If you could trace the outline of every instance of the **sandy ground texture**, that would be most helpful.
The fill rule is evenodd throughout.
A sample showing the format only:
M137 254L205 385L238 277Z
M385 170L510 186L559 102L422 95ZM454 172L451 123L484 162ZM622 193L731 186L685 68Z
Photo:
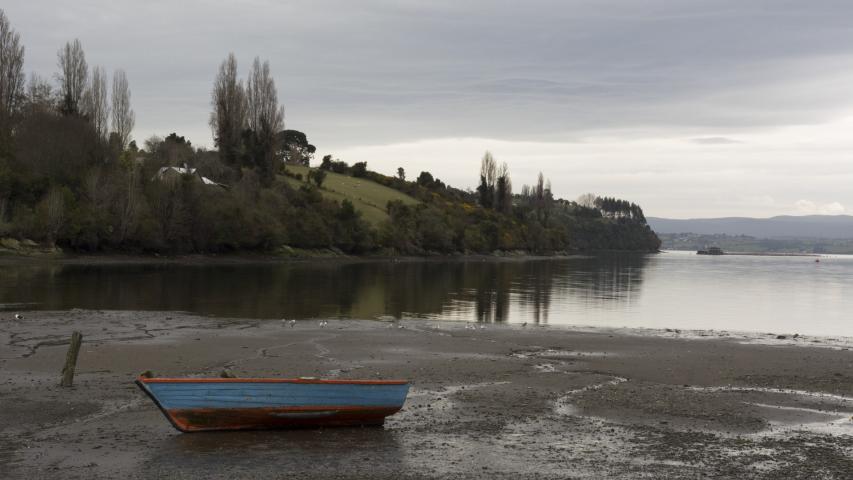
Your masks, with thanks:
M717 334L697 337L670 331L663 336L617 331L585 331L551 327L491 326L472 328L462 323L349 321L302 321L291 327L281 322L207 318L179 313L73 311L24 313L24 319L14 320L11 312L0 312L0 479L378 478L764 478L853 479L853 351L845 339L829 341L799 337L759 344ZM384 428L364 428L180 434L132 382L139 371L150 370L161 376L216 376L225 368L239 376L314 376L338 378L408 378L413 385L404 410L389 419ZM85 335L74 388L64 389L57 385L71 331Z

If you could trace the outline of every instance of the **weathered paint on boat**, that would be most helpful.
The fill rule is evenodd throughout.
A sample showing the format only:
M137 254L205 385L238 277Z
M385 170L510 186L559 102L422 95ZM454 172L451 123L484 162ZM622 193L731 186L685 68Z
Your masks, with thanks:
M332 426L382 425L385 418L401 409L408 393L408 382L400 380L346 380L243 378L151 378L139 377L135 383L150 396L174 427L183 432L214 430L232 430Z

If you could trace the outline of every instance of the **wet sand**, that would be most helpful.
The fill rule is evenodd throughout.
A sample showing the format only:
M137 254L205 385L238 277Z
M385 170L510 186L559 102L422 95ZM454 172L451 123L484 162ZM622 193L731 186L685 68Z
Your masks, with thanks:
M653 332L486 325L486 329L468 329L465 324L410 320L399 324L373 321L332 321L323 329L317 321L301 321L292 328L277 321L209 318L178 313L146 312L74 312L25 312L22 320L11 319L13 312L0 312L0 478L52 479L163 478L626 478L853 478L853 346L848 339L784 338L706 333L701 337L683 332ZM370 428L180 434L132 382L139 371L152 370L155 374L216 376L225 368L239 376L309 376L347 378L408 378L413 385L403 411L388 419L384 428ZM85 334L73 389L57 386L71 331Z

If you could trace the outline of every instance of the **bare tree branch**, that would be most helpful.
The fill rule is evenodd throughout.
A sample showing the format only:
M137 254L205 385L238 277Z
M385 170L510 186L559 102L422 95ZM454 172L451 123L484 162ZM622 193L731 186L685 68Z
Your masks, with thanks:
M135 114L131 107L130 99L131 95L126 75L123 70L118 70L114 73L112 89L112 130L117 134L122 151L126 147L130 138L130 134L135 124Z
M269 61L264 61L262 65L256 56L248 78L246 92L248 111L248 127L255 132L265 137L274 135L283 129L284 115L283 108L279 107L278 103L276 86L269 70Z
M81 101L88 84L88 67L80 41L76 39L72 42L68 42L57 54L59 67L58 80L60 85L61 107L62 112L68 115L76 115L81 113Z
M53 91L53 89L49 81L35 73L31 73L27 86L26 97L28 103L27 108L33 111L45 111L53 109L55 105Z
M0 9L0 128L4 134L9 134L12 126L11 121L18 111L23 98L25 77L23 72L24 48L20 41L20 35L12 29L9 21L4 12Z
M105 70L97 66L93 69L91 82L84 95L84 99L83 104L84 108L83 112L90 120L99 136L104 140L108 140L110 109L107 96L107 82Z
M278 150L279 137L278 133L284 128L284 109L279 106L276 87L270 72L268 60L262 64L257 56L253 63L247 82L246 90L248 126L255 138L257 148L254 153L254 159L260 170L262 182L267 183L271 182L275 172L276 151Z
M496 169L496 162L490 152L486 151L482 159L481 163L479 192L481 205L486 208L491 208L495 205Z
M212 110L210 120L210 125L213 131L214 140L226 162L232 164L236 163L242 132L246 124L246 102L245 93L242 82L237 79L237 62L234 54L230 53L222 63L217 74L211 96Z
M579 206L587 208L594 208L597 197L594 193L587 193L579 196L576 202Z

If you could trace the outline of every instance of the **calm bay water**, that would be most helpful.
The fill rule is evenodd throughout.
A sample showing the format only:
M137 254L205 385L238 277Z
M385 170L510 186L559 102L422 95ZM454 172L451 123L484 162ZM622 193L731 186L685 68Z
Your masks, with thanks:
M0 310L61 309L177 310L222 317L309 319L321 317L374 318L385 315L400 318L416 317L444 320L545 324L728 330L853 336L853 256L821 257L819 264L811 257L698 256L684 251L650 255L611 255L588 258L494 261L315 262L226 265L0 265Z

